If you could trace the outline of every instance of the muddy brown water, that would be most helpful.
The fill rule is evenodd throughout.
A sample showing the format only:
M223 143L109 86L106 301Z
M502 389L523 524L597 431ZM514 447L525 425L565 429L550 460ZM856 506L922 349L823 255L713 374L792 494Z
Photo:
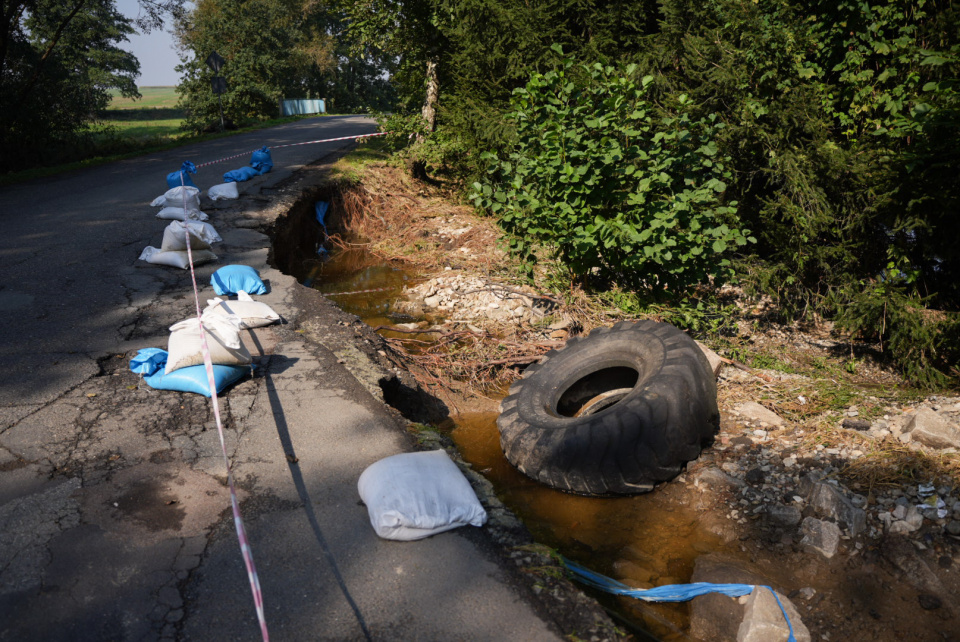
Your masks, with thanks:
M697 555L722 549L719 539L699 526L697 510L667 493L658 492L630 497L608 498L581 497L553 490L522 475L506 460L500 447L495 412L460 415L441 428L450 434L465 460L490 480L502 501L523 520L537 541L594 570L641 588L689 582ZM287 243L282 256L274 256L275 263L306 286L314 288L372 327L421 320L395 314L393 307L403 289L420 281L420 274L405 265L386 263L360 247L332 250L327 258L316 254L316 241L305 241L302 231L298 248ZM690 622L688 604L648 604L632 598L618 598L597 592L595 596L641 639L692 640L684 631Z

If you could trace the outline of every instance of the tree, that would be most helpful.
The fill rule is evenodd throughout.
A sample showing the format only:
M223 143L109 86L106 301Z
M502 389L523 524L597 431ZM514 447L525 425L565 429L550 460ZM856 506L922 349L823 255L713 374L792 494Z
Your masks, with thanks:
M313 51L320 45L329 57L326 65L313 64L302 81L304 94L325 98L330 111L349 112L392 109L394 103L395 91L387 79L394 65L393 61L370 48L357 47L346 27L346 17L342 9L334 2L310 2L305 9L305 21L306 51Z
M343 37L342 16L335 6L316 0L200 0L195 9L178 21L176 32L183 62L177 69L184 75L178 89L188 113L187 126L198 131L210 126L218 119L218 103L210 88L211 71L203 61L214 49L227 60L222 72L228 82L228 92L222 96L225 115L236 124L276 117L281 98L323 97L339 110L388 105L389 89L381 74L381 60L364 52L354 53L347 39Z
M64 149L78 144L83 126L109 102L109 90L116 89L125 95L137 96L135 79L139 72L139 64L133 56L117 47L133 32L133 22L117 12L113 0L3 0L0 4L0 143L6 152L0 161L0 169L8 170L45 162L56 162ZM138 24L147 29L158 24L164 14L179 10L175 0L164 2L144 1Z

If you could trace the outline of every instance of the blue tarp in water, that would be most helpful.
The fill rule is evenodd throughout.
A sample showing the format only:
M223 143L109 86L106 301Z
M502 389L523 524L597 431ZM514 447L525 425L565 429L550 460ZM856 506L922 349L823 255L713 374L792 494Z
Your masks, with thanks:
M738 597L750 594L757 588L763 588L769 590L780 607L789 631L788 642L796 642L793 627L785 608L776 593L771 587L763 585L735 584L719 584L704 582L698 582L690 584L668 585L646 589L635 589L618 581L595 572L561 556L562 563L574 574L576 580L595 588L616 595L623 595L650 602L676 602L689 601L695 597L711 593L716 593L732 597Z

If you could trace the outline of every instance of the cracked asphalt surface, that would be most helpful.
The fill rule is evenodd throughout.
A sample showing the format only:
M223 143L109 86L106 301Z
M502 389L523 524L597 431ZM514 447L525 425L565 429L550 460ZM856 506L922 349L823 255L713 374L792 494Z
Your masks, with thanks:
M169 326L194 312L188 272L136 261L144 245L158 245L167 222L156 219L149 202L165 190L164 176L186 159L201 162L267 145L373 132L376 124L363 117L328 117L308 120L0 189L0 354L6 371L0 391L0 640L255 640L259 631L230 513L225 469L209 401L201 396L152 390L129 371L128 361L140 347L166 347ZM244 340L260 363L256 376L240 382L220 397L227 442L265 598L266 618L275 640L554 640L562 636L480 529L462 529L411 544L378 540L357 495L356 480L367 464L412 447L400 417L380 399L377 383L401 377L376 358L375 342L356 320L269 266L270 229L343 142L276 149L274 172L241 185L241 199L202 206L225 241L213 247L221 261L197 268L202 302L213 296L208 277L219 266L238 262L258 268L271 290L261 298L283 316L284 324L245 333ZM202 169L195 179L203 190L218 182L220 174L244 163L242 159ZM373 354L348 371L337 354Z

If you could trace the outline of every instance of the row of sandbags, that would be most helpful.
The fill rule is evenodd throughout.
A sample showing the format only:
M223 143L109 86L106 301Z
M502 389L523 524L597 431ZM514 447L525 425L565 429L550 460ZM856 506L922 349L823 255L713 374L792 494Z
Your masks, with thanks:
M252 299L251 294L264 294L267 290L257 271L249 266L229 265L219 269L211 276L211 285L219 298L210 299L200 318L191 317L171 326L167 349L149 348L140 350L130 363L131 370L141 375L146 383L153 388L211 395L210 381L204 363L200 329L202 325L213 366L213 387L219 392L252 371L252 357L240 339L240 331L274 323L281 317L266 304ZM150 263L186 269L190 267L190 256L195 265L217 260L210 246L223 240L210 223L208 215L200 210L200 189L188 183L190 173L196 173L192 163L186 162L179 171L167 176L168 191L154 200L150 205L161 208L156 217L171 221L164 231L161 247L145 247L139 258Z
M268 173L272 169L273 165L271 153L268 147L264 146L252 153L250 161L247 166L226 172L223 176L223 184L214 187L209 190L209 196L214 200L221 198L237 198L237 190L235 185L227 187L231 183L243 182L256 176ZM197 173L197 167L190 161L185 161L182 165L180 170L168 174L166 178L168 188L183 186L197 188L189 175Z
M187 251L188 238L195 266L218 259L211 249L212 244L223 240L212 225L207 223L209 216L200 210L200 191L197 187L184 186L173 187L152 202L152 206L161 208L156 217L162 219L171 221L164 231L161 247L148 246L142 252L139 259L153 264L170 266L185 269L189 267L189 257Z
M279 315L267 304L254 300L249 294L264 294L266 288L255 269L241 265L230 265L219 269L211 276L211 284L218 297L209 300L199 319L192 317L171 325L167 349L151 348L141 349L130 363L131 371L142 375L145 382L154 389L193 392L210 396L209 378L204 365L200 328L202 324L213 367L214 388L219 392L252 371L252 357L240 338L240 331L265 326L279 321ZM236 300L220 298L236 295Z

